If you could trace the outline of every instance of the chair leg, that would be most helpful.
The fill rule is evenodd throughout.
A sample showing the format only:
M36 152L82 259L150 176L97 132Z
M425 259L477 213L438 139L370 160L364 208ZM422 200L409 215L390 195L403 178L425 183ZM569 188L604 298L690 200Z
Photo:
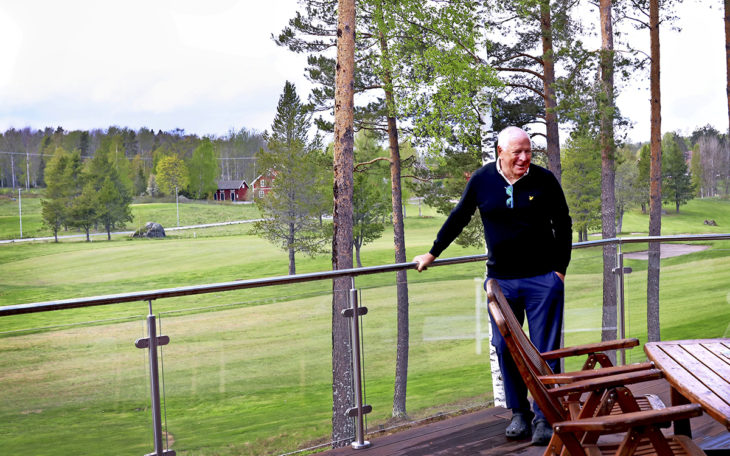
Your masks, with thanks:
M637 403L635 398L631 392L628 388L623 386L616 388L616 399L621 409L625 413L637 412L641 410L640 409Z

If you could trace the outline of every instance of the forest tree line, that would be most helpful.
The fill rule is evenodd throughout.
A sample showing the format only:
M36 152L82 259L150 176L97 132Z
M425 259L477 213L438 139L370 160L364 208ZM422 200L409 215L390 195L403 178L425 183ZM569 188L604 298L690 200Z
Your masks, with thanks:
M216 179L252 181L262 171L255 166L255 155L266 143L263 132L242 128L238 131L232 130L220 137L187 134L181 129L156 132L148 128L133 129L113 126L105 129L67 131L60 127L37 130L27 127L20 129L11 128L0 134L0 188L41 188L46 186L45 167L58 148L70 153L77 150L83 161L92 159L101 148L114 154L115 163L124 168L133 184L129 191L134 195L141 195L148 191L150 175L156 174L158 164L165 157L174 156L183 161L188 169L197 164L193 162L193 152L202 142L207 141L213 145L214 157L209 159L208 165L216 168ZM186 187L179 189L182 194L199 198L200 187L195 189ZM159 191L159 186L151 185L152 192Z

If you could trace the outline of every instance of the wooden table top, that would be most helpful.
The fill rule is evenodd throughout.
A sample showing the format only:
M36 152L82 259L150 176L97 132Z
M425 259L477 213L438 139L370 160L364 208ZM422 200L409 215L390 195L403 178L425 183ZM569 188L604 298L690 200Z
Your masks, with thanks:
M706 339L704 340L689 340L650 342L645 344L644 349L648 357L664 374L671 386L690 401L701 405L706 413L730 429L730 339Z

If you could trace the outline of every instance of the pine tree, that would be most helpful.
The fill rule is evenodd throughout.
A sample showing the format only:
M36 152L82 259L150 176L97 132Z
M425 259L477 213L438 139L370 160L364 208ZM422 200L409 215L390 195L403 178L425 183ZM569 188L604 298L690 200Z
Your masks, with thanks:
M98 200L98 209L97 218L104 226L107 232L108 240L111 240L111 230L119 223L129 222L133 219L129 205L131 199L123 187L114 182L111 176L106 176L102 185L97 194Z
M651 153L650 144L644 144L637 153L638 159L637 164L638 170L638 174L637 178L638 182L638 186L640 193L640 202L642 213L646 214L646 209L649 202L650 184L650 175Z
M129 178L130 167L123 151L119 150L119 143L120 137L116 137L105 146L97 150L93 158L87 163L83 173L84 191L88 185L94 188L96 201L93 205L89 202L84 202L84 207L94 207L96 211L95 216L95 223L103 224L109 240L111 239L111 230L132 220L129 206L132 202L131 189L132 184Z
M587 241L587 234L589 229L598 228L601 224L601 189L600 185L601 165L600 145L590 137L576 135L568 140L564 146L563 169L563 179L562 186L569 206L574 228L579 233L579 241Z
M83 188L82 192L74 198L69 209L69 225L78 228L83 229L86 235L86 241L90 242L90 230L99 220L98 216L100 204L97 191L92 182L88 182Z
M623 215L629 208L644 201L642 194L636 157L629 150L623 150L620 156L620 162L616 168L615 177L616 207L616 230L619 234L622 230Z
M663 156L662 167L662 194L664 203L674 203L676 208L676 212L679 213L680 205L685 204L694 197L694 190L689 173L685 156L677 142L682 138L677 138L674 133L666 133L662 141Z
M289 256L289 275L296 274L295 257L297 252L314 255L323 251L328 233L319 222L321 214L330 203L321 191L323 180L331 177L322 168L322 157L318 138L309 141L308 134L311 123L311 113L301 102L293 84L287 80L277 106L277 113L273 121L271 134L267 135L269 151L261 149L257 155L257 164L263 172L273 176L272 189L265 197L257 199L256 203L264 220L254 224L254 233L287 251Z
M68 176L67 169L71 162L70 154L58 146L55 151L46 168L45 177L47 186L44 194L44 198L41 201L43 222L53 233L55 242L58 242L58 231L67 219L68 214L67 203L70 192L74 184L67 179Z

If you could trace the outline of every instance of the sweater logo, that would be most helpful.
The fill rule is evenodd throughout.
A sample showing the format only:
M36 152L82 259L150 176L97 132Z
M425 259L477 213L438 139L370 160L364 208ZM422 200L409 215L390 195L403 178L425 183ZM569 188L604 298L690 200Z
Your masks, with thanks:
M534 197L533 195L530 195L529 198L530 201L532 201Z

